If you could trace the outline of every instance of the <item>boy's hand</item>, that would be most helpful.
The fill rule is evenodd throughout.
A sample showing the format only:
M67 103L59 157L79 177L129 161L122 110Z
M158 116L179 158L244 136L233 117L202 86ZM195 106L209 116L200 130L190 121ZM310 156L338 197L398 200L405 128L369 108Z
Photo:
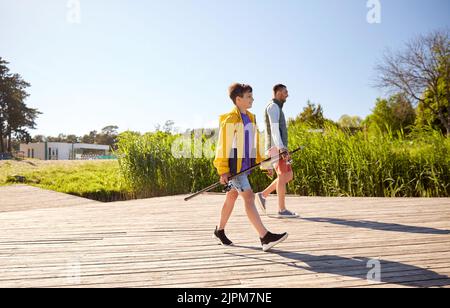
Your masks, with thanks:
M272 178L274 174L273 169L268 169L264 171L266 172L268 176Z
M224 185L227 185L230 177L230 173L226 173L226 174L221 175L220 179L220 183Z

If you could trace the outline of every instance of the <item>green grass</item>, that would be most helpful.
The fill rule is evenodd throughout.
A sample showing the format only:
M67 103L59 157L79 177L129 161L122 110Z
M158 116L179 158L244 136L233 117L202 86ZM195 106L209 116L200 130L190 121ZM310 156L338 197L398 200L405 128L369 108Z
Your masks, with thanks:
M293 124L289 127L290 147L306 146L305 150L295 155L292 160L296 179L288 185L288 193L307 196L348 196L371 197L450 197L450 139L435 131L423 132L411 138L380 133L347 132L331 126L326 128L324 134L312 133L307 126ZM126 132L119 137L119 165L128 185L137 198L187 193L194 192L217 181L218 177L210 159L187 158L175 159L171 154L171 145L177 136L162 133L141 135ZM271 180L257 169L250 178L254 191L260 191L270 184Z
M8 185L20 183L15 176L19 175L25 178L24 184L30 185L69 194L106 202L129 199L130 197L124 185L120 174L118 162L114 161L50 161L25 160L21 161L6 161L0 162L0 185Z
M178 136L160 132L153 134L150 133L142 135L130 132L127 132L120 135L117 155L119 158L120 169L126 185L134 197L139 198L143 198L181 194L185 194L202 188L209 185L217 180L216 172L213 167L211 159L201 158L177 158L172 155L172 146L174 141Z
M316 196L350 196L373 197L448 197L450 193L450 140L438 132L423 133L413 139L407 138L401 134L394 136L390 134L368 134L361 132L350 134L336 128L330 127L326 129L324 134L312 134L303 126L290 127L293 146L302 144L307 147L294 162L294 168L297 174L296 178L289 187L292 192L303 195Z

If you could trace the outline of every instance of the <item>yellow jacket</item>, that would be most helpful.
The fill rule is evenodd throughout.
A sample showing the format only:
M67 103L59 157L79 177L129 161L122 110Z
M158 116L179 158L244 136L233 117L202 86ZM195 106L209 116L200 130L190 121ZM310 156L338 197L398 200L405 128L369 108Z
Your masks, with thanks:
M214 161L214 165L220 175L231 173L231 175L235 175L241 171L244 154L244 141L245 143L244 125L240 111L236 106L231 112L220 116L220 128L218 142L216 148L216 156ZM256 142L252 142L253 147L251 150L251 164L252 166L261 162L263 158L261 154L262 150L260 147L259 134L256 124L256 116L248 111L247 114L253 125L254 136L250 137Z

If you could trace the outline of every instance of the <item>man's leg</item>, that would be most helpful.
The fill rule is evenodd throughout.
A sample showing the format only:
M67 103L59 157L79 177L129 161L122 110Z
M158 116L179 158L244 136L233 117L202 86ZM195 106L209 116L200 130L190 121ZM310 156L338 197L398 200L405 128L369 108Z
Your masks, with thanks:
M278 176L277 179L276 179L263 191L262 192L263 197L266 198L277 189L278 181Z
M293 172L291 169L289 172L281 173L281 172L278 167L277 170L277 179L274 180L262 193L263 197L266 198L273 192L276 190L277 191L278 199L278 208L279 212L286 210L285 198L286 194L286 186L289 182L293 180Z
M277 187L279 180L279 173L278 169L279 161L274 163L273 162L272 167L273 167L272 172L276 172L277 174L277 178L263 191L261 193L264 198L266 198L277 189ZM278 151L274 148L272 148L269 152L269 156L272 157L278 156L279 155Z
M278 200L278 208L279 212L282 212L286 210L286 204L285 200L286 194L286 186L293 178L293 173L294 172L290 171L289 172L280 174L278 176L277 188Z
M218 230L224 230L229 219L233 211L235 203L239 195L237 191L233 189L226 194L226 199L223 206L221 213L220 222L218 226Z

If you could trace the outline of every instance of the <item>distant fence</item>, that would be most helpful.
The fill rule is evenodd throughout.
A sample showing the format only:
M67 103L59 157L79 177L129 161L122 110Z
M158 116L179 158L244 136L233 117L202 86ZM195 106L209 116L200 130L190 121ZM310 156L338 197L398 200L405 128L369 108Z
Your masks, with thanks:
M108 160L117 159L117 157L113 155L105 155L87 154L78 154L75 156L75 160Z

